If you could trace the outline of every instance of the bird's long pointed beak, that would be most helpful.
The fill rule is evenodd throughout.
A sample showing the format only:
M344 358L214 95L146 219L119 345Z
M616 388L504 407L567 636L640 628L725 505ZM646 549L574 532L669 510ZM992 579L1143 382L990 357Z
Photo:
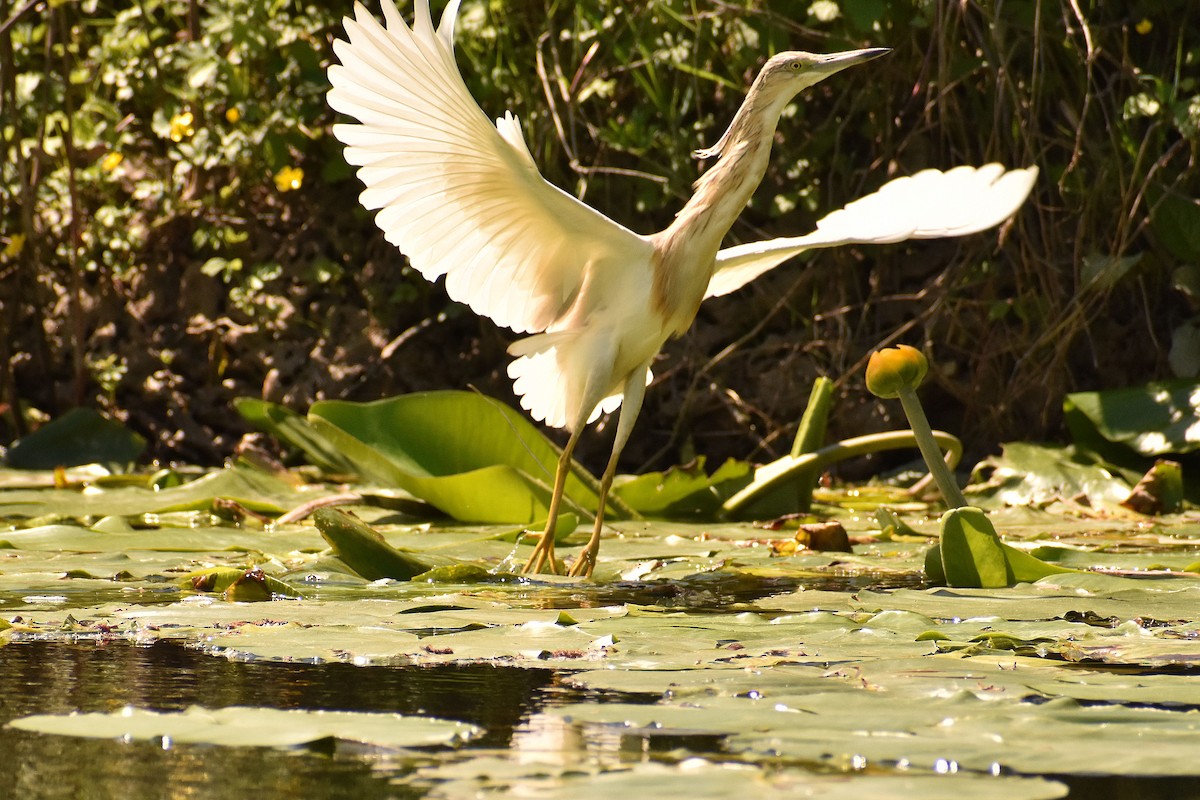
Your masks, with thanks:
M881 47L875 47L834 53L821 56L815 66L826 76L830 75L848 67L866 62L891 52L891 48Z

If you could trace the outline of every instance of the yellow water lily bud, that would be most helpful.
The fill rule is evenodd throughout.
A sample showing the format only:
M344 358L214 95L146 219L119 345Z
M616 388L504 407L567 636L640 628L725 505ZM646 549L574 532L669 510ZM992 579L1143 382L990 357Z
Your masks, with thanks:
M888 399L897 397L902 389L918 387L927 373L928 365L926 357L917 349L907 345L898 346L877 351L871 356L866 369L866 385L871 392L880 398Z

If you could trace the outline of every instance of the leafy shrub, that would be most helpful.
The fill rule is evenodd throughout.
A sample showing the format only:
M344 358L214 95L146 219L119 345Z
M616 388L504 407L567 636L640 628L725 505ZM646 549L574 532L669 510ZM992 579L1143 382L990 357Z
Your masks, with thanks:
M798 98L780 125L771 173L730 237L740 241L805 231L817 217L899 174L962 163L1037 164L1043 176L1030 207L997 235L825 253L706 306L692 335L669 346L630 458L668 463L691 454L762 456L784 449L816 373L838 377L844 398L832 435L893 425L861 388L864 354L893 340L932 344L931 397L939 418L984 450L1000 439L1057 433L1061 398L1067 390L1126 385L1200 369L1198 174L1200 35L1187 0L1127 4L847 0L590 2L466 0L459 26L459 59L471 89L492 117L513 108L547 177L638 231L665 226L701 170L689 154L719 137L766 54L791 47L827 51L883 43L895 49L888 58L840 75ZM325 4L243 0L83 1L0 5L0 148L0 320L1 442L72 405L97 405L146 434L159 457L214 461L229 455L242 430L227 409L231 396L251 394L301 406L319 397L369 399L401 391L472 384L503 397L505 334L474 318L408 270L356 204L357 185L328 130L325 70L349 0Z

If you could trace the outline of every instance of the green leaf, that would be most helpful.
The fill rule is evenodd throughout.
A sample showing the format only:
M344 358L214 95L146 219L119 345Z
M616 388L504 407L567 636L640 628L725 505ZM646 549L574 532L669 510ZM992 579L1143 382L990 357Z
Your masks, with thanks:
M715 515L725 500L749 482L752 468L749 463L729 459L710 476L705 473L705 460L701 457L689 465L677 467L661 472L651 472L636 476L624 477L614 484L612 492L641 514L665 518L708 517Z
M1079 571L1064 566L1048 563L1029 553L1002 542L1001 544L1014 582L1032 582L1053 575L1075 572Z
M1168 355L1168 361L1174 374L1180 377L1191 378L1200 377L1200 318L1192 318L1179 325L1172 331L1171 346Z
M83 492L74 490L26 490L8 491L0 496L0 515L35 517L52 513L64 517L113 516L138 517L148 513L161 514L189 511L210 511L217 498L231 500L248 509L269 514L279 514L303 503L333 493L332 489L301 490L274 476L251 468L236 466L208 474L191 482L161 490L132 486Z
M432 565L389 545L379 533L361 521L340 510L333 508L318 508L312 516L322 536L331 546L340 559L361 576L372 581L385 578L404 581L429 570Z
M1082 462L1075 457L1075 449L1020 442L1002 444L1002 455L986 458L975 468L978 473L987 475L987 481L969 487L969 493L978 500L986 497L996 505L1022 506L1085 497L1094 506L1117 505L1129 495L1130 486L1124 479L1104 467Z
M1118 445L1137 455L1153 457L1173 453L1188 453L1200 449L1200 383L1192 379L1150 383L1142 386L1111 390L1068 394L1064 401L1064 416L1073 437L1081 448L1097 449L1106 443Z
M860 33L869 34L874 34L877 30L886 11L886 5L884 0L842 0L842 10L846 18Z
M233 706L214 710L193 706L181 712L162 713L131 708L115 712L59 715L35 715L14 720L8 724L17 729L58 735L129 740L154 740L169 739L173 742L233 746L291 747L335 739L389 747L424 747L455 744L479 735L480 730L468 724L431 718L407 717L396 714L271 709Z
M1153 198L1150 224L1155 237L1180 261L1193 264L1200 263L1200 200L1169 192Z
M940 522L941 530L940 553L943 574L948 585L955 587L1002 587L1013 585L1013 577L998 536L986 514L978 508L964 507L950 510L943 515Z
M1088 255L1083 257L1080 278L1082 290L1107 291L1111 289L1135 266L1141 261L1143 254L1138 253L1133 255L1122 257L1106 255Z
M755 469L753 480L722 504L722 515L729 519L762 518L795 512L797 508L794 482L806 480L806 476L841 460L870 453L902 448L916 448L916 438L911 430L900 430L865 435L839 441L815 451L795 456L789 454ZM939 431L933 431L934 438L938 445L952 454L952 463L956 464L962 452L962 444L955 436Z
M145 449L145 440L139 435L128 430L122 425L89 408L75 408L19 440L10 448L5 459L8 466L28 470L50 469L96 463L125 467L137 460Z
M338 474L355 474L356 466L353 461L345 456L336 446L320 433L312 423L304 417L283 406L253 398L243 397L234 400L234 407L245 420L264 432L273 436L281 442L302 452L310 463L329 473Z
M308 418L317 432L342 452L361 475L402 488L458 520L491 523L527 523L546 518L559 450L520 413L497 401L474 393L449 391L413 394L365 404L337 401L315 403ZM564 503L567 509L590 516L598 501L595 479L575 463L566 481ZM616 504L609 506L614 517L626 516Z

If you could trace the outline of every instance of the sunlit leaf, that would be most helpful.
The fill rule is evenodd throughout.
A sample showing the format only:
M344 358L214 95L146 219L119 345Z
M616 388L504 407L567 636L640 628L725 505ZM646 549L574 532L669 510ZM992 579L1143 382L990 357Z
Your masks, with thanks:
M969 499L977 503L984 499L1010 506L1022 506L1082 498L1096 506L1117 505L1129 495L1130 485L1122 478L1106 468L1077 460L1073 449L1019 442L1002 445L1002 455L986 458L977 468L987 475L987 482L968 487Z
M368 478L405 489L458 520L477 522L532 522L546 517L559 451L522 414L492 399L468 392L434 392L408 395L372 403L326 402L314 404L309 417L318 432L332 443ZM598 499L591 476L576 466L567 480L565 501L579 514L591 515Z
M1076 442L1081 446L1095 448L1099 441L1119 445L1140 456L1158 456L1170 453L1187 453L1200 449L1200 384L1191 379L1147 384L1143 386L1095 392L1081 392L1068 395L1064 401L1064 417Z
M702 458L687 466L673 468L664 472L649 472L614 483L613 491L623 500L644 515L678 519L697 516L713 516L729 496L749 482L752 470L750 464L729 459L710 476L705 471L705 462Z
M315 743L328 738L390 747L425 747L437 745L454 745L474 737L480 732L471 725L425 717L406 717L401 715L334 711L285 710L236 706L214 709L193 706L181 712L165 713L129 708L116 712L61 715L40 715L21 718L10 723L14 728L52 734L96 738L133 739L232 746L290 747Z

